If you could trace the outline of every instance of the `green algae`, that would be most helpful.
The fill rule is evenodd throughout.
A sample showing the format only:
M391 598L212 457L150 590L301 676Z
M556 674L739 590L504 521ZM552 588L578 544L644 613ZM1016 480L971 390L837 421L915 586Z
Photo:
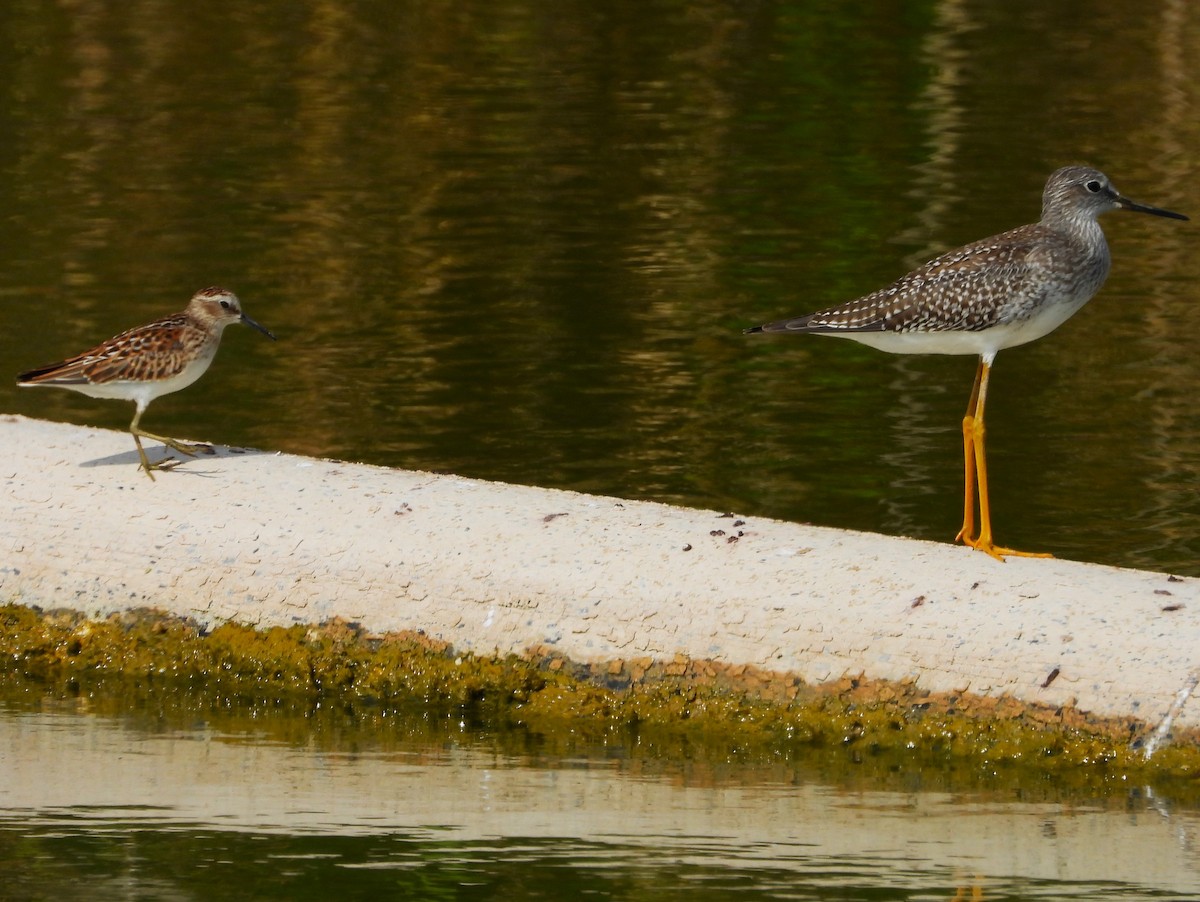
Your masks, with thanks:
M579 664L541 647L524 656L465 653L416 633L375 636L345 622L259 629L229 622L207 632L193 622L143 609L92 621L75 612L0 606L0 695L9 705L71 705L114 716L149 717L160 723L187 723L199 716L231 732L248 731L282 741L328 743L330 748L423 738L433 744L470 737L507 754L616 756L644 767L719 767L723 762L814 773L842 781L861 778L932 786L1009 786L1027 796L1032 787L1107 795L1147 783L1168 784L1174 796L1200 797L1200 745L1193 736L1179 737L1147 762L1136 746L1148 727L1132 719L1095 719L1075 709L1032 706L1013 699L927 693L911 685L845 678L832 686L810 687L795 677L683 658Z

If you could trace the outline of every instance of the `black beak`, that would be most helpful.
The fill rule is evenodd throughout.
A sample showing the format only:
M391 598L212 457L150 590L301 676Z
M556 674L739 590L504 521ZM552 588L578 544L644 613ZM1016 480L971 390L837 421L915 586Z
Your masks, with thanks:
M1183 214L1135 202L1116 193L1113 200L1122 208L1127 210L1180 220L1188 221L1189 217Z
M276 336L268 330L266 328L243 313L241 316L241 322L257 330L272 340L276 340ZM1169 214L1172 215L1179 215L1177 214Z

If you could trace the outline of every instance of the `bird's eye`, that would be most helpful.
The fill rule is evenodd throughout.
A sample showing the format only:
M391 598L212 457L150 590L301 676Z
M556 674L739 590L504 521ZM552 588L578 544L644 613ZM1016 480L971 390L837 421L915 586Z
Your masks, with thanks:
M1085 184L1085 188L1091 193L1099 193L1102 188L1102 184L1097 180L1090 180Z
M231 309L230 301L226 300L220 300L220 304L223 309L227 310Z

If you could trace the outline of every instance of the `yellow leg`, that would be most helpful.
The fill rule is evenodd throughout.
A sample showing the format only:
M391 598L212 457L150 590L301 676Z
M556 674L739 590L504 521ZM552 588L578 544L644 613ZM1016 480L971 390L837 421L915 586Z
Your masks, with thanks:
M1051 554L1026 552L995 545L991 528L985 444L985 420L984 415L991 362L987 357L981 357L974 385L963 422L965 487L964 492L964 522L957 539L971 547L984 552L1001 561L1008 555L1048 558ZM977 487L979 523L979 534L974 536L975 491Z
M963 525L955 539L973 546L975 539L975 455L974 451L975 433L974 429L975 413L978 403L980 389L986 362L981 357L977 370L966 413L962 422L962 427L964 446L964 506Z
M142 445L141 438L145 438L162 443L165 446L186 455L195 457L200 452L213 453L211 445L187 443L145 432L138 427L144 409L139 406L131 423L130 430L136 444L140 459L140 466L153 481L153 470L170 470L182 462L171 458L165 458L152 464L146 454Z

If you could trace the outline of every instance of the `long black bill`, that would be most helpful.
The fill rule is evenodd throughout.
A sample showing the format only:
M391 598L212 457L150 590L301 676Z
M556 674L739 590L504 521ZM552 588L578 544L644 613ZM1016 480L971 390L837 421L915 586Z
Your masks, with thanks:
M1143 213L1179 220L1188 221L1189 217L1183 214L1135 202L1118 194L1114 199L1123 209Z
M263 326L243 313L241 316L241 322L259 331L273 341L277 340L275 335Z

